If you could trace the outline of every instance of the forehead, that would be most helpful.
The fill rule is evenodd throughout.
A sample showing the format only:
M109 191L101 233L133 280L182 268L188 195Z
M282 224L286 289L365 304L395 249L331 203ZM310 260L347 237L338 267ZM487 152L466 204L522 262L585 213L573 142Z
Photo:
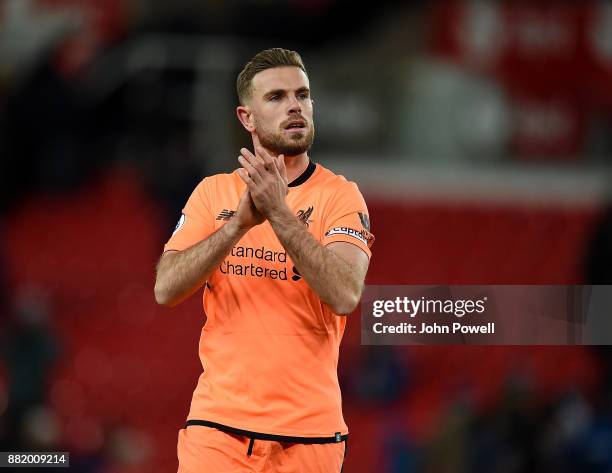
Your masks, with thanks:
M253 78L252 84L254 96L260 96L271 90L296 90L303 87L309 87L309 81L307 76L300 68L291 66L289 67L280 67L267 69L256 74Z

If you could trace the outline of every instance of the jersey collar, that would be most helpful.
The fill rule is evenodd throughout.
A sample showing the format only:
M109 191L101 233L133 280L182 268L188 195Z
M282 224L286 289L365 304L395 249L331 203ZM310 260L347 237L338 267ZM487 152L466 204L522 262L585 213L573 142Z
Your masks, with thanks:
M310 160L307 169L299 176L290 183L289 182L288 187L295 187L300 185L306 182L313 174L316 168L316 164Z

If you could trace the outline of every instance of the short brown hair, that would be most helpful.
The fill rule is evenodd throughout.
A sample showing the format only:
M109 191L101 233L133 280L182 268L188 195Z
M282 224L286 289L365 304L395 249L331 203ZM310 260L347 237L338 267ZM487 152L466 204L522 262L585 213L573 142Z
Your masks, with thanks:
M251 97L252 89L252 80L256 74L265 70L278 67L298 67L307 75L305 67L301 57L296 51L288 50L280 48L270 48L262 51L256 54L244 67L238 76L236 85L239 102L242 106Z

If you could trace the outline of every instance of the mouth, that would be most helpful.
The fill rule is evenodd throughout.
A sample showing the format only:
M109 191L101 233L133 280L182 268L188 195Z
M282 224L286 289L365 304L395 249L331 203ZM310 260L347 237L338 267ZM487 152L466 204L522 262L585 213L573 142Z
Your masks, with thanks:
M305 130L306 128L306 122L303 120L294 120L290 122L284 127L284 130L289 131L296 131Z

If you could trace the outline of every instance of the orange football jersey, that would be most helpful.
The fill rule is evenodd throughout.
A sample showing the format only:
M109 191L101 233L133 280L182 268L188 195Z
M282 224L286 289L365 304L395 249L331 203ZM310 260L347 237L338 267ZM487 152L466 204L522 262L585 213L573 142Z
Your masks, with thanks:
M347 319L336 314L322 302L301 276L276 236L268 221L248 231L209 278L203 292L203 304L207 318L201 332L199 352L203 370L194 392L187 424L204 424L232 431L305 439L344 438L348 431L341 411L341 396L337 376L339 346ZM370 247L374 239L370 232L368 212L363 198L355 184L319 165L311 162L307 170L290 184L286 201L290 209L314 237L324 245L334 242L347 242L355 245L371 257ZM175 231L163 250L184 250L206 238L225 224L234 214L246 186L235 171L205 178L195 189L188 201Z

